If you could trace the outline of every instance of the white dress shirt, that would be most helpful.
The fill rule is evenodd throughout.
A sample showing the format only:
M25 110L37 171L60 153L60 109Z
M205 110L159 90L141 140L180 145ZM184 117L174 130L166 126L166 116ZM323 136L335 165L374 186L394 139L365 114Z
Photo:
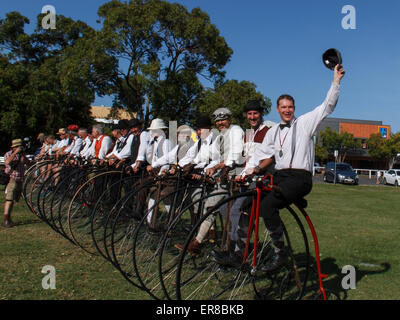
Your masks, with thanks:
M77 137L75 137L72 143L65 149L65 153L68 153L72 155L78 156L82 147L83 143L83 141L81 138Z
M88 158L90 154L90 151L92 142L89 137L88 135L83 141L84 145L83 149L81 150L80 155L83 158Z
M172 144L170 140L162 136L156 138L152 138L147 148L146 153L146 159L148 163L154 167L154 165L158 165L157 160L159 159L170 152L172 148Z
M179 144L174 147L173 147L171 151L165 154L154 162L152 165L153 168L156 168L172 164L177 164L179 160L179 157L183 154L181 153L186 154L190 148L190 147L192 143L188 142L181 145L179 145Z
M213 139L215 136L213 132L210 132L210 133L206 139L201 140L200 144L201 143L200 149L197 153L198 148L197 142L195 145L197 154L196 155L192 161L192 163L196 165L194 169L200 169L204 168L209 164L212 159L212 155L211 146L213 142Z
M109 136L105 135L104 136L100 149L98 157L98 159L105 159L107 154L112 147L113 146L113 142L111 138ZM96 139L94 139L92 144L90 154L92 157L96 157L95 147L96 143L96 141L100 141L102 136L100 136Z
M132 167L135 166L136 161L146 161L146 151L150 142L152 139L151 134L147 131L142 131L140 135L140 144L139 146L137 158L135 162L132 166Z
M69 140L67 137L66 139L64 139L60 141L57 140L56 145L54 145L52 149L57 149L57 150L62 148L68 146Z
M330 114L334 111L338 100L340 86L333 82L323 103L312 111L305 114L296 119L292 119L290 128L285 127L281 130L279 124L275 125L268 131L262 144L250 159L246 165L245 169L242 173L243 176L246 170L256 167L264 159L275 157L275 169L278 170L293 168L291 169L303 169L312 172L314 160L314 147L313 136L319 124ZM295 151L292 158L292 138L294 125L296 129L295 144ZM280 150L283 153L280 155Z
M122 136L116 140L112 151L106 155L106 158L108 158L112 156L113 155L115 155L116 157L117 152L117 148L123 143L124 139L124 137Z
M125 144L121 150L120 151L116 150L115 155L119 160L123 159L128 158L131 156L131 145L133 141L135 135L131 134L126 138L127 137L122 137L122 139L121 143L124 144Z
M219 135L211 145L212 160L208 166L204 169L212 168L224 160L225 165L231 167L235 164L238 165L243 163L243 142L244 132L240 126L236 125L231 125L228 129L221 131ZM221 155L221 142L223 138L223 155Z

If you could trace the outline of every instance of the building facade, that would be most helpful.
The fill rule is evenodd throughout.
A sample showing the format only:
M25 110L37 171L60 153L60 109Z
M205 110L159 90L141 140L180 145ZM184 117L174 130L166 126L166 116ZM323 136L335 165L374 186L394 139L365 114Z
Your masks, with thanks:
M386 169L386 161L372 158L368 153L368 148L367 141L372 134L380 133L384 139L390 138L391 128L389 125L385 125L380 121L360 120L354 119L332 118L326 118L320 125L317 130L315 138L317 144L320 140L320 133L329 127L338 133L346 132L353 135L355 139L360 140L362 148L347 151L347 153L345 161L353 166L353 168L368 169L368 168L373 169L373 168L380 169ZM328 161L334 161L333 153L328 155Z
M118 121L124 119L128 120L132 119L136 117L136 113L132 112L130 112L124 109L120 109L116 110L113 111L111 107L99 106L91 106L91 115L94 119L96 122L104 124L107 126L111 126L112 125L118 123Z

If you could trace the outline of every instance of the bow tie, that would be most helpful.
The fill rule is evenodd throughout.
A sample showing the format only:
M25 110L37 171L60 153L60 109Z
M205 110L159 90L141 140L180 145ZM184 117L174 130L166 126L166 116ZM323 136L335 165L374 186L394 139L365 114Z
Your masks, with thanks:
M279 124L279 126L281 130L286 127L289 128L291 127L290 123L287 123L283 124Z

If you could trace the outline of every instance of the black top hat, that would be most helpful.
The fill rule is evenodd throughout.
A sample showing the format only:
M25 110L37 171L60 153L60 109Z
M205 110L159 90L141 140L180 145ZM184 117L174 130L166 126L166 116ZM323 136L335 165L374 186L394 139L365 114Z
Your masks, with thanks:
M208 115L202 114L196 120L195 127L198 128L210 128L212 127L212 123L209 116Z
M325 52L322 56L322 59L325 66L330 69L333 70L337 64L342 64L342 57L340 53L337 49L333 48L326 50Z
M129 123L129 128L138 127L141 125L141 121L135 118L134 118L130 120L129 119L128 125Z
M246 105L243 111L245 112L252 111L264 112L263 102L259 100L249 100Z
M118 124L116 128L116 129L125 130L123 129L128 129L130 128L129 123L129 121L125 119L121 119L123 120L119 120Z

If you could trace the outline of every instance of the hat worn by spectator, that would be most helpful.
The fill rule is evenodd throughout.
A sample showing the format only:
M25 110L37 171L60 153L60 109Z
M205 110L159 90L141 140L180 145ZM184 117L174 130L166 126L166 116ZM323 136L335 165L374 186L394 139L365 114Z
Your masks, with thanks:
M129 128L138 127L141 125L141 121L136 118L132 118L134 119L129 120Z
M217 111L216 109L212 115L213 120L216 121L222 120L229 119L232 115L231 111L227 108L223 107L224 108L218 108Z
M257 111L263 114L264 110L263 102L259 100L249 100L246 105L244 109L244 112L255 111Z
M13 141L12 139L12 143L11 147L13 147L11 148L18 147L22 146L22 139L14 139Z
M200 129L203 128L208 129L212 127L212 123L208 115L203 115L205 114L201 115L196 119L196 125L195 123L196 128Z
M64 128L60 128L57 133L58 135L62 135L67 133L67 130Z
M163 120L158 118L157 118L153 120L152 119L151 126L147 129L149 130L166 129L168 128L165 124Z

